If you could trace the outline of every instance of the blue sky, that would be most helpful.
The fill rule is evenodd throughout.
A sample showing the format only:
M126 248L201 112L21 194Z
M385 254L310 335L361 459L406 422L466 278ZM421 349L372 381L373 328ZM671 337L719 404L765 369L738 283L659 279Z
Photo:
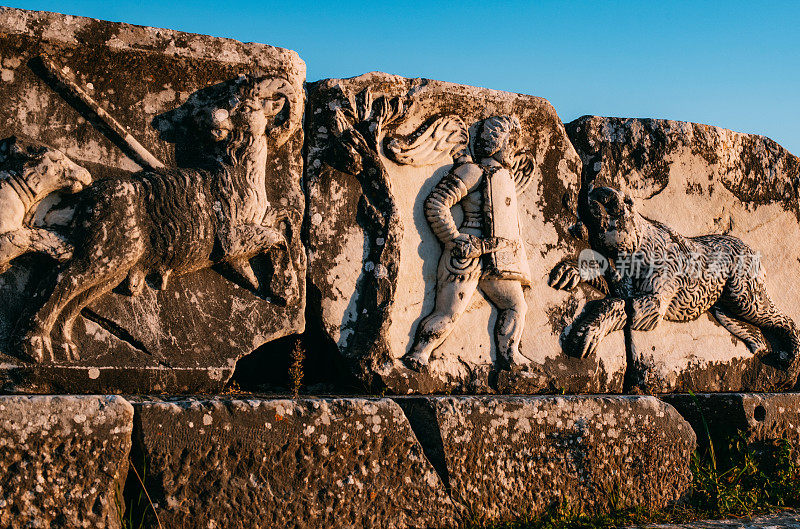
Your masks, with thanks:
M9 1L11 7L46 10L266 43L296 50L307 63L309 81L329 77L348 77L376 69L405 76L431 78L541 96L551 101L565 123L584 114L630 117L655 117L708 123L743 132L765 134L800 156L800 1L623 1L439 2L434 1L374 2L239 1L209 0L184 1L76 0Z

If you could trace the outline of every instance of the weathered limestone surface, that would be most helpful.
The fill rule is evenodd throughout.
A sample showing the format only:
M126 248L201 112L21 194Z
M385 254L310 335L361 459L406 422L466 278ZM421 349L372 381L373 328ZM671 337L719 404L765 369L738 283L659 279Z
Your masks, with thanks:
M612 504L659 508L679 499L691 480L689 461L695 446L695 432L670 406L652 397L398 397L394 399L241 400L220 398L138 402L134 449L136 464L145 461L148 474L145 481L164 527L432 527L447 527L471 517L495 520L536 513L563 500L576 509L602 510Z
M690 482L689 462L696 434L671 406L652 397L631 396L431 397L294 399L230 398L133 398L133 406L119 397L0 397L0 502L0 522L5 527L119 527L118 496L127 474L129 452L157 512L137 502L139 481L129 480L125 490L135 520L142 516L146 527L182 527L255 528L261 527L448 528L471 519L497 520L538 513L560 501L587 511L602 511L612 504L661 508L680 498Z
M355 398L307 400L183 400L172 402L141 402L135 404L141 429L134 435L147 467L146 482L164 528L216 527L225 529L288 527L405 528L447 527L453 524L455 509L438 474L428 461L399 406L389 399L368 400ZM154 519L149 526L158 527Z
M122 487L126 479L133 424L133 407L122 398L111 396L2 396L0 400L0 526L7 528L119 528Z
M324 80L309 86L306 180L310 305L330 344L366 383L400 393L452 391L477 392L621 392L625 361L624 345L620 332L608 339L596 353L586 358L571 358L562 351L559 336L586 302L601 295L585 284L568 293L548 287L548 274L560 261L577 253L580 244L566 232L575 217L564 205L577 190L580 163L553 108L545 99L423 79L407 79L378 72L354 78ZM457 234L483 239L482 246L468 248L448 238ZM503 124L516 128L509 143L503 143ZM447 222L457 231L442 233Z
M700 394L695 397L685 394L664 395L662 399L675 407L694 429L701 445L707 446L709 433L717 451L725 451L730 441L735 439L739 433L749 443L765 448L782 439L786 440L792 448L799 465L800 463L800 394L794 393L772 394L757 394L733 393L731 394Z
M597 182L620 190L632 197L639 212L645 217L665 224L676 233L688 237L711 234L733 235L745 243L759 256L766 289L776 308L796 323L800 314L800 288L795 281L800 248L796 243L800 234L797 182L800 177L800 160L766 137L738 133L712 126L666 120L613 118L586 116L566 125L566 129L579 154L584 158L599 152L603 163ZM788 369L777 359L774 336L745 322L742 327L766 343L772 353L756 355L707 312L693 321L679 322L663 321L652 331L634 331L628 347L638 384L647 391L661 392L698 391L769 391L789 389L794 386L800 365L797 361Z
M0 147L0 171L23 177L30 168L55 181L21 201L11 198L8 180L1 183L4 215L19 207L19 220L0 218L0 386L5 391L58 392L218 391L233 371L237 359L270 340L304 330L305 258L299 235L304 205L301 185L305 65L295 52L264 45L48 13L0 7L0 139L35 140L50 146L45 158L22 151L23 165L12 163L7 145ZM23 329L47 300L54 303L35 316L41 321L57 316L50 355L46 331ZM71 337L58 328L77 313ZM88 224L74 226L74 218L88 218ZM121 208L121 200L140 212ZM150 176L133 174L147 168Z
M659 508L679 499L691 481L690 458L696 442L694 432L673 408L652 397L625 397L538 396L534 397L454 397L429 399L440 427L452 495L474 511L493 519L510 518L521 513L536 513L564 500L571 508L602 511L612 504Z
M795 529L800 528L800 514L796 511L791 511L749 518L717 520L707 520L677 524L651 524L644 526L640 526L640 529L751 529Z

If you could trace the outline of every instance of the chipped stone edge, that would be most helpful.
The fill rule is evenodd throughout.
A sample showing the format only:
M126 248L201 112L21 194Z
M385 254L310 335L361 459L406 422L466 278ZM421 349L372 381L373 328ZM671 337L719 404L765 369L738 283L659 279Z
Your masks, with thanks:
M114 22L91 18L45 11L36 11L0 6L0 33L33 35L45 40L58 41L72 45L82 45L77 33L96 25L114 26L118 30L104 44L112 49L141 51L183 58L191 58L229 63L245 63L258 60L260 55L286 66L289 73L302 83L305 79L306 65L297 51L255 42L242 42L234 39L120 22ZM188 41L184 46L176 45L176 40ZM34 30L34 26L41 26L40 30Z

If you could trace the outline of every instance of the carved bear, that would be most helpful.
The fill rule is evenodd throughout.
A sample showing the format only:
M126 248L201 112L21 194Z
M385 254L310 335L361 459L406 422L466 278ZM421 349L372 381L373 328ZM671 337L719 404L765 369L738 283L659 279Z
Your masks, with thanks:
M593 183L601 164L593 159L584 168L578 202L578 223L571 231L580 232L587 238L592 249L607 259L609 264L604 276L609 297L587 303L583 311L563 333L563 346L568 355L583 356L593 353L604 336L629 324L632 330L645 331L654 329L662 319L679 322L692 320L709 311L719 323L744 342L754 355L762 356L769 352L766 342L770 342L779 367L796 371L800 360L800 337L793 321L775 307L767 292L758 254L737 238L725 235L684 237L663 224L648 219L637 213L632 199L619 191L608 187L594 187ZM576 265L565 262L554 268L549 279L550 286L567 290L575 287L580 279Z

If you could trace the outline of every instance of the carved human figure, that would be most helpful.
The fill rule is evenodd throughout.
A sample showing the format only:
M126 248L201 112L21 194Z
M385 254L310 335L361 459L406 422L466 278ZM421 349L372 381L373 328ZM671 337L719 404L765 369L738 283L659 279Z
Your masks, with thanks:
M578 223L571 231L585 234L592 249L609 261L604 280L609 297L588 302L582 312L565 332L563 338L564 351L575 356L585 356L593 353L604 336L627 325L634 331L652 331L663 319L679 322L693 320L708 310L719 323L744 342L754 355L763 356L769 352L766 342L770 341L776 364L785 369L797 370L800 362L800 337L793 321L774 306L768 294L758 254L737 238L728 235L682 236L663 224L646 218L638 213L631 198L618 190L606 187L594 187L593 182L601 167L599 159L592 159L584 168L578 202ZM572 289L579 283L579 270L566 261L552 271L549 282L555 288ZM592 286L599 286L595 277Z
M75 245L74 257L54 272L49 282L55 286L31 316L23 318L14 340L21 355L38 362L49 356L54 361L51 334L58 322L58 336L70 360L78 356L71 334L74 320L85 306L126 280L133 294L143 289L145 275L152 272L160 273L163 287L169 274L181 275L217 264L227 264L258 289L258 280L250 267L249 259L276 246L289 250L284 232L278 224L288 214L274 210L267 199L265 179L268 137L279 147L299 127L302 108L299 96L286 80L280 78L243 76L232 84L232 92L222 107L203 109L198 118L197 141L209 141L208 152L213 155L204 168L153 168L130 176L110 177L99 181L85 191L76 211L73 237Z
M424 203L425 217L443 248L438 269L435 308L419 325L413 346L403 360L411 367L419 370L428 364L433 353L449 336L478 288L499 311L495 331L498 366L510 367L528 362L519 349L527 309L523 291L530 283L530 272L521 235L517 206L518 180L515 176L519 163L521 125L515 116L496 116L481 121L474 150L476 162L469 156L467 143L462 135L454 166L431 191ZM457 203L463 208L463 220L460 226L456 225L451 210Z
M56 231L32 226L32 218L37 205L47 196L57 191L77 193L92 182L90 172L68 159L61 151L33 142L15 137L11 137L0 141L0 225L0 273L5 272L13 259L28 252L42 252L60 261L64 261L72 256L72 246Z

